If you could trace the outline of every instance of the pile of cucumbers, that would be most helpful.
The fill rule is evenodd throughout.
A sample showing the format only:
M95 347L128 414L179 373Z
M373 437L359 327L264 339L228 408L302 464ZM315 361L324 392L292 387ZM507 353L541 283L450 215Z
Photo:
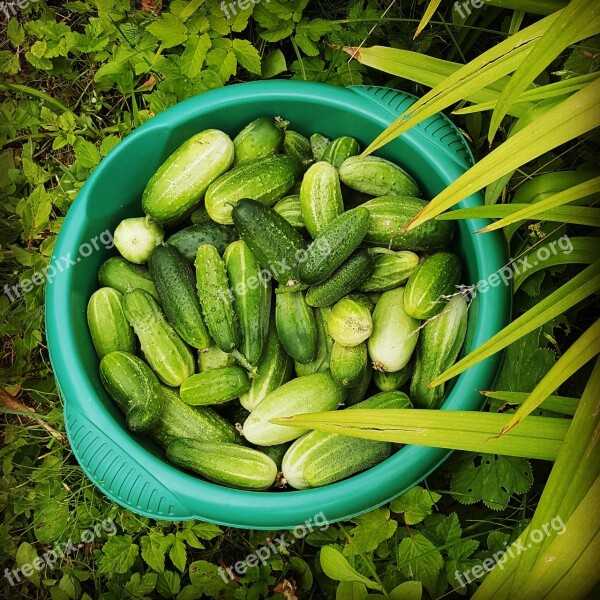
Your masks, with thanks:
M454 235L453 222L432 220L406 233L402 229L426 204L414 179L396 164L373 155L361 159L358 141L347 135L330 141L318 132L307 139L279 118L261 117L248 125L232 140L224 131L206 130L191 137L162 164L146 186L140 205L146 216L122 220L113 234L119 254L102 263L98 273L99 287L90 298L87 313L90 334L100 360L100 378L109 395L123 412L129 429L164 446L169 461L222 485L251 490L288 487L303 489L327 485L376 465L397 449L391 444L272 424L272 418L337 409L437 408L443 398L444 386L429 388L428 383L457 360L467 327L467 302L457 290L461 275L459 258L447 249Z

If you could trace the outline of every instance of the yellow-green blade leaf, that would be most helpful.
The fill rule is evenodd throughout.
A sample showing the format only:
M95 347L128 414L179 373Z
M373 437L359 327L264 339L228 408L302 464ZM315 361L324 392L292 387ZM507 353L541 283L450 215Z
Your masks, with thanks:
M340 552L331 546L324 546L321 551L320 557L320 561L323 571L328 577L337 581L348 582L359 582L372 589L376 589L381 590L381 586L377 583L372 581L361 574L354 569Z
M435 13L441 3L441 0L430 0L430 1L420 22L414 35L413 40L419 35L429 22Z
M542 403L541 408L550 411L570 415L574 415L580 401L576 398L553 395L549 395ZM526 392L515 392L495 390L493 391L484 391L480 393L487 398L499 400L509 404L520 405L526 401L530 394Z

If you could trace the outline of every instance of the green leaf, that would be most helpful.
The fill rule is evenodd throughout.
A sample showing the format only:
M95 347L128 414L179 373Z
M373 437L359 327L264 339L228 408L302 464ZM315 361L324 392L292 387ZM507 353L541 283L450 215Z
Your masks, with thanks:
M192 529L196 536L201 539L209 541L223 534L223 530L218 526L214 524L202 522L198 522L193 525Z
M255 74L261 74L261 61L260 56L256 48L248 40L234 39L232 44L232 48L239 64L248 71Z
M120 138L115 135L109 135L104 137L101 143L100 148L100 155L103 157L107 155L109 151L113 148L120 142Z
M320 563L324 573L330 578L338 581L347 582L354 582L363 583L367 588L381 590L380 584L374 582L362 575L353 568L339 551L331 546L324 546L320 552Z
M366 586L362 583L358 582L342 581L338 586L336 592L336 600L364 600L367 598L368 594ZM382 598L382 596L378 596L378 598Z
M210 597L218 598L221 591L226 590L229 583L224 580L219 573L219 568L213 564L203 560L199 560L190 564L189 571L190 579L192 584L196 589Z
M378 546L393 535L397 527L397 521L390 518L390 511L386 508L382 507L371 511L365 514L351 519L357 525L350 530L351 539L354 546L359 553L369 553L375 551Z
M472 567L481 562L471 558L469 558L478 547L479 543L477 540L469 539L459 541L448 549L448 559L445 565L446 573L448 580L454 588L459 589L465 584L456 577L457 571L462 580L461 573L470 573Z
M278 49L276 49L269 53L262 63L262 78L270 78L287 71L287 66L285 57L282 51Z
M20 24L17 19L13 17L9 20L8 25L7 32L8 38L11 43L14 47L18 47L24 42L25 38L25 33L24 29Z
M180 532L177 532L169 551L169 555L171 560L177 569L182 573L185 569L187 559L186 548L181 536L180 537Z
M21 542L17 550L15 558L16 566L21 568L25 565L31 565L38 556L34 546L27 542ZM40 583L40 578L39 571L34 569L32 574L29 578L37 587Z
M413 525L422 521L433 512L433 505L441 498L440 494L425 489L419 486L415 486L406 493L392 501L390 507L393 512L404 514L404 519L407 525Z
M212 70L218 74L223 84L227 82L230 78L236 74L237 68L237 61L236 56L233 52L223 48L214 48L208 52L207 59L207 64Z
M85 168L93 168L100 162L100 153L94 144L84 139L79 137L73 145L78 163Z
M156 571L160 573L164 571L164 567L165 555L167 551L171 546L174 540L174 534L165 535L158 531L152 531L147 535L142 537L140 542L141 544L141 551L142 557L146 563Z
M130 535L124 535L122 536L113 536L104 544L99 562L99 573L111 576L115 574L123 574L130 570L134 563L139 553L139 548L137 544L134 544Z
M406 581L393 589L389 594L390 600L421 600L422 596L422 583L419 581Z
M59 589L64 592L69 599L74 600L79 597L78 589L79 585L75 586L75 580L69 574L65 573L60 580L59 585Z
M554 395L549 395L543 402L541 406L545 410L570 415L574 415L579 403L579 399ZM499 391L481 391L484 396L510 404L515 404L520 405L529 397L529 393L521 392Z
M147 573L142 576L138 573L133 573L129 581L125 585L125 590L133 597L143 597L149 595L155 589L157 580L157 573Z
M14 75L18 73L20 69L20 64L18 56L12 52L3 50L4 51L0 51L0 73L4 73L8 75Z
M441 0L430 0L425 11L421 20L417 28L413 37L414 38L418 37L418 36L427 25L435 13L441 3Z
M147 26L147 31L160 41L164 48L170 48L176 46L185 42L188 36L188 31L186 26L176 17L169 13L163 13L160 18Z
M429 539L420 533L415 533L410 537L403 538L398 547L398 554L397 559L400 570L406 578L421 581L427 590L432 593L436 586L438 575L444 565L444 561L440 553Z
M164 598L171 598L179 593L181 585L181 580L179 574L169 570L165 570L157 575L156 589Z
M454 512L449 515L444 517L436 526L435 531L435 535L431 537L432 541L438 546L450 546L452 541L453 542L461 537L462 531L457 514Z
M180 64L182 73L191 79L197 78L205 61L207 53L210 48L212 43L209 35L206 33L200 36L196 35L191 35L188 39L185 45L185 49L181 56Z

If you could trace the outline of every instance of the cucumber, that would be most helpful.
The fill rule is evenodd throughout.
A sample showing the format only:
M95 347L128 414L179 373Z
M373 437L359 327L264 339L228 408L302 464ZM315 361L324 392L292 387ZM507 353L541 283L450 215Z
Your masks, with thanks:
M300 205L300 199L299 195L292 195L282 199L273 207L275 211L283 217L295 228L299 230L305 229L305 225L302 216Z
M195 135L182 144L159 168L147 184L142 197L142 210L159 222L182 216L201 201L210 184L231 167L234 159L234 145L230 138L221 131L209 129Z
M200 372L204 372L223 367L232 366L236 364L235 358L232 353L223 352L216 344L212 343L208 348L198 352L198 369Z
M330 139L319 133L313 133L310 137L310 141L313 157L315 161L320 161L322 156L330 142Z
M383 293L376 305L373 314L373 331L368 340L368 350L375 370L397 372L408 364L418 340L420 321L408 315L404 309L403 299L405 288L400 287Z
M292 368L292 360L284 350L279 340L274 322L271 322L264 351L257 368L257 375L251 380L249 390L240 396L240 402L243 407L251 412L272 392L284 384L290 379Z
M360 147L356 139L348 136L343 136L330 142L323 152L320 160L329 162L338 170L342 164L347 159L360 153Z
M247 373L244 369L238 366L227 366L193 375L182 383L180 390L181 397L187 404L206 406L223 403L237 398L249 389L250 385Z
M359 385L363 379L368 363L368 356L366 342L361 342L360 344L350 347L346 347L334 342L331 353L330 368L333 379L342 387L349 388Z
M190 349L167 320L158 304L150 294L140 289L135 289L124 294L123 299L124 314L137 335L146 360L161 381L170 386L177 387L193 374L195 369L194 357Z
M317 352L314 360L306 363L295 362L295 372L298 377L326 371L329 369L331 351L334 341L329 335L327 323L331 310L328 306L321 308L314 308L315 319L318 337L317 342Z
M294 157L300 161L304 170L308 168L313 163L314 159L310 141L299 133L291 130L286 130L283 145L283 150L284 154Z
M246 125L238 135L233 139L235 159L234 157L233 167L245 164L258 159L264 158L279 151L282 145L284 138L284 130L286 122L282 122L281 119L269 117L261 117Z
M122 351L114 351L104 356L101 361L99 370L101 381L108 393L125 415L128 428L135 432L141 432L148 431L158 420L161 413L160 390L160 384L155 374L145 362L131 353Z
M198 248L202 245L209 244L215 246L220 254L224 252L228 245L236 239L237 233L233 227L222 225L208 219L207 222L196 224L176 232L165 241L176 248L190 263L194 263Z
M158 301L158 294L149 272L145 266L134 264L121 257L114 256L108 259L101 265L98 271L98 279L100 286L110 287L115 289L122 294L132 289L138 288L143 289L149 293Z
M348 389L345 404L348 407L352 406L362 401L364 398L370 385L373 375L373 369L369 360L363 377L357 386Z
M290 443L285 443L283 444L279 444L272 446L263 447L262 449L264 453L272 459L275 463L277 465L278 471L281 471L282 463L285 454L290 446Z
M414 179L405 171L393 162L374 156L367 156L363 158L356 156L351 156L344 161L339 168L339 175L344 184L357 191L374 196L394 195L409 196L420 196L420 190Z
M440 221L432 219L410 231L404 232L399 231L410 221L426 206L427 202L418 198L403 196L384 196L367 201L362 206L369 210L371 218L365 240L370 244L381 246L394 250L406 250L427 252L447 246L453 238L455 227L453 221Z
M124 314L122 304L122 294L116 290L109 287L103 287L94 292L90 298L87 308L87 321L93 344L99 359L114 351L120 351L132 353L135 351L135 335Z
M174 246L164 244L156 247L150 256L149 263L149 269L157 290L162 307L170 323L185 342L191 346L200 350L210 347L211 341L202 314L196 291L194 272L192 266Z
M300 192L300 204L303 221L311 237L316 238L327 225L344 212L343 202L338 174L335 168L329 162L319 161L312 165L303 176Z
M183 402L177 390L161 385L161 402L162 410L157 422L150 430L150 436L161 446L165 448L173 441L184 438L190 438L198 441L211 442L242 443L241 437L233 425L211 408L207 407L193 407Z
M467 325L467 303L462 295L457 295L452 298L441 313L427 321L421 332L417 346L414 371L410 388L411 397L416 407L421 408L437 408L444 396L445 384L430 388L428 383L455 363L465 338Z
M232 212L233 219L238 231L262 267L267 270L279 283L293 285L297 282L298 278L299 261L306 255L306 243L302 237L287 220L272 209L250 199L242 199Z
M418 266L420 259L418 255L409 251L403 251L395 252L380 248L373 248L372 251L375 255L375 262L373 270L369 276L357 289L362 292L381 292L390 290L403 284Z
M448 252L438 252L425 258L410 276L406 284L404 296L404 308L409 315L419 319L427 319L441 312L448 302L446 297L455 293L460 280L461 272L461 266L459 258L455 254Z
M207 442L200 442L188 439L178 439L167 446L167 456L170 461L177 465L193 471L213 482L230 487L247 490L265 490L272 486L278 474L277 466L271 458L257 450L235 444Z
M373 330L373 321L371 313L371 303L365 296L357 294L351 294L337 302L332 308L328 320L328 331L337 344L346 347L350 347L357 346L369 338Z
M244 240L238 240L229 245L223 256L225 263L233 297L233 306L238 319L241 338L239 349L248 362L252 365L256 365L261 357L268 333L272 294L271 283L262 275L260 266Z
M302 290L288 293L276 294L276 323L277 333L284 349L296 362L307 363L313 360L316 356L318 336L317 327L313 310L306 302Z
M231 402L216 407L216 409L221 409L221 415L227 419L230 423L235 425L236 429L240 430L250 413L237 402Z
M163 242L164 237L164 233L161 227L155 221L148 217L142 217L138 218L132 218L121 221L114 231L114 245L123 257L127 260L135 264L142 264L147 262L150 255L154 248Z
M322 282L329 278L340 265L354 252L361 242L367 232L370 216L368 210L359 207L346 212L337 217L322 229L320 233L310 245L306 255L300 266L299 274L301 282L313 285Z
M413 370L413 361L411 360L407 365L398 371L393 372L379 371L374 372L373 378L375 386L382 391L389 391L398 390L410 380Z
M267 206L271 206L289 191L301 171L300 161L292 157L283 155L274 155L266 158L250 162L237 167L224 174L211 184L205 195L205 206L210 217L218 223L227 225L232 223L232 209L242 198L251 198Z
M207 244L198 248L195 264L196 268L196 282L198 295L203 315L211 337L223 352L231 352L236 348L240 340L237 318L233 306L233 296L227 275L225 264L219 255L218 251L214 246Z
M253 411L244 424L243 434L250 443L262 446L284 443L297 438L306 433L308 429L296 427L289 427L270 423L270 420L275 418L336 409L344 400L344 392L342 387L336 384L329 373L318 373L296 378L286 383L268 395Z
M317 307L330 306L358 287L369 276L374 264L374 258L367 250L358 250L355 254L348 259L329 279L308 289L306 296L306 300L309 305Z

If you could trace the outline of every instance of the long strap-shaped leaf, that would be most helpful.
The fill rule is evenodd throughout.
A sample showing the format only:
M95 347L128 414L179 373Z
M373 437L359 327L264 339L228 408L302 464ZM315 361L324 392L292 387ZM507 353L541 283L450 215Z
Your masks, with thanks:
M430 386L434 387L452 378L499 351L550 320L564 312L582 300L600 289L600 259L595 262L511 323L475 350L470 353L431 382Z
M522 426L504 436L497 436L498 432L508 421L512 415L489 413L419 409L358 409L350 411L336 411L307 414L274 419L270 422L279 424L314 429L367 439L486 453L494 453L554 461L569 426L569 421L548 417L529 417L523 421Z
M441 3L441 0L430 0L430 1L418 26L415 32L413 40L419 35L429 22L435 13Z
M579 403L579 399L575 398L554 395L550 395L542 402L542 409L569 415L574 415ZM488 398L499 400L509 404L522 405L529 396L528 392L515 392L495 390L493 391L482 391L481 394Z

